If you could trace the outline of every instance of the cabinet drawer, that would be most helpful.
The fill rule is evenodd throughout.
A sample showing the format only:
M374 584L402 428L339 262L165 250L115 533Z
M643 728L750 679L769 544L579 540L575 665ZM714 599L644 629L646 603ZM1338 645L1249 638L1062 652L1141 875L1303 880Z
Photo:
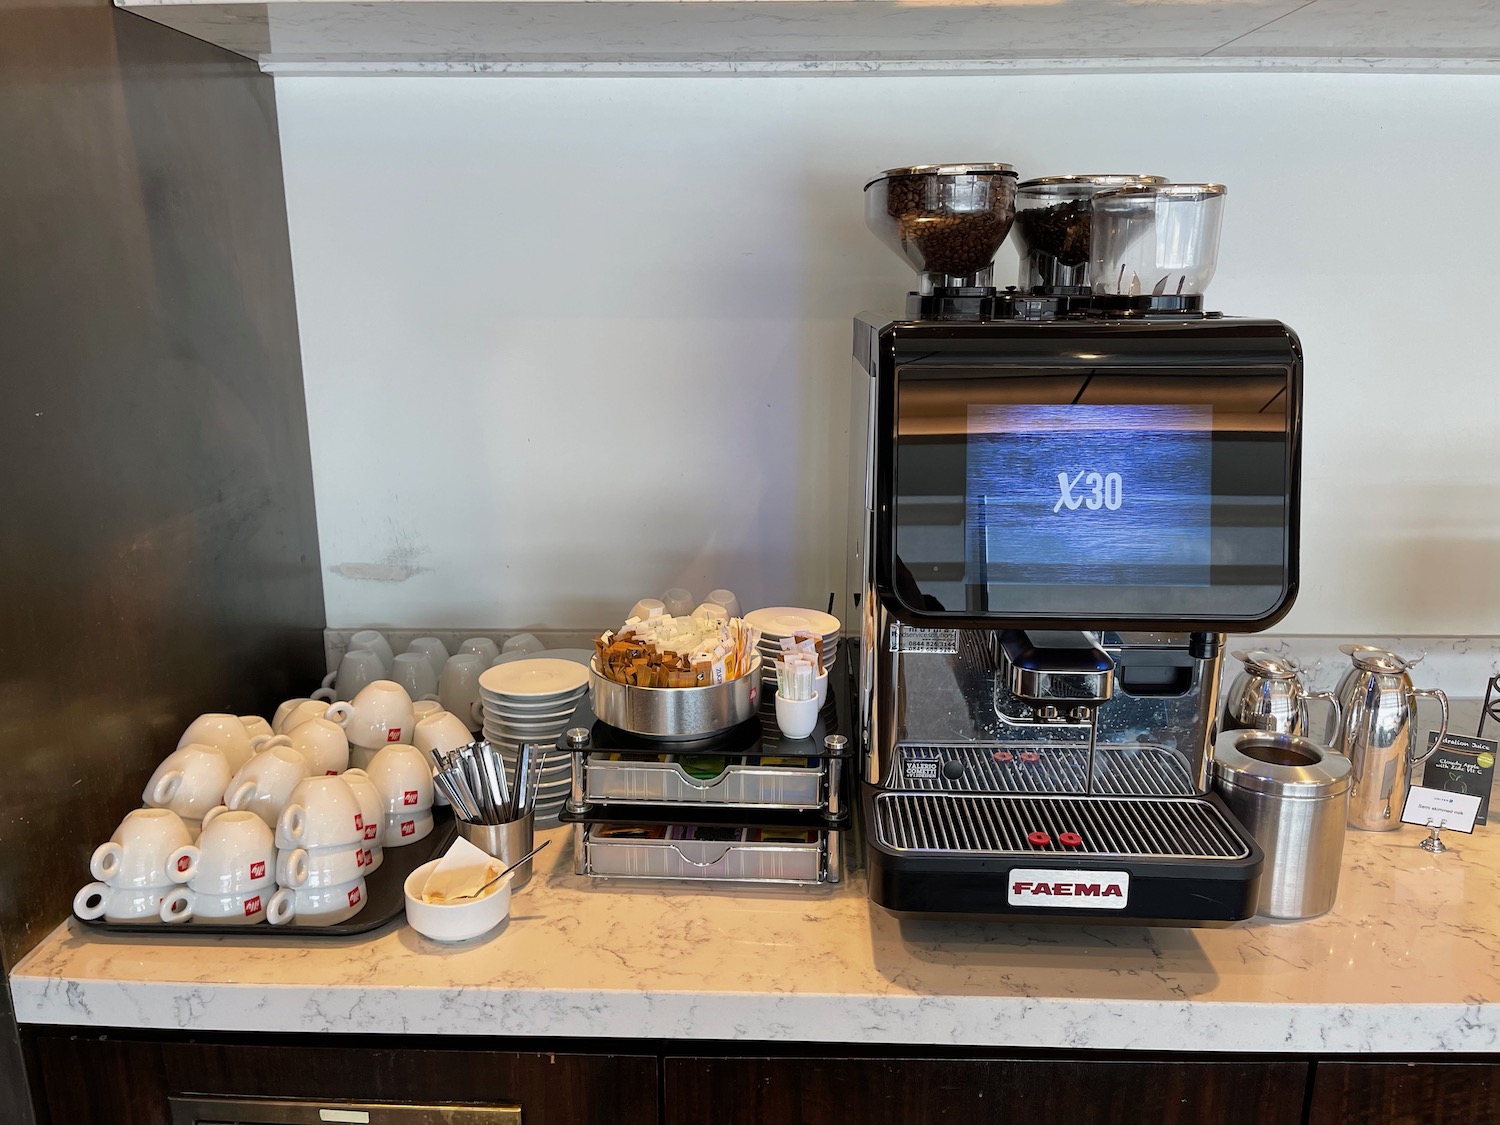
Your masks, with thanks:
M369 1102L373 1103L520 1107L523 1125L658 1125L658 1060L644 1056L565 1054L378 1046L344 1038L325 1044L285 1044L162 1042L40 1035L35 1041L35 1052L53 1125L172 1125L171 1098L186 1095L199 1098Z
M931 1122L958 1125L1035 1125L1052 1121L1086 1125L1300 1125L1307 1078L1306 1063L1045 1060L706 1058L667 1058L665 1062L665 1125L926 1125Z
M1493 1125L1500 1120L1500 1063L1394 1063L1334 1062L1317 1064L1308 1125Z

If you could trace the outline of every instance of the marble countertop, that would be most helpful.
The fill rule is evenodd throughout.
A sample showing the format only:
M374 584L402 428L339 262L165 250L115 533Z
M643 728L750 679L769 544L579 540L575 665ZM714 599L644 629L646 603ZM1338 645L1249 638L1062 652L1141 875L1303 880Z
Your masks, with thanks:
M562 829L505 927L460 947L431 943L401 923L358 939L190 938L167 940L92 934L65 922L19 964L10 981L20 1023L187 1030L769 1040L1249 1052L1500 1051L1500 827L1468 837L1450 835L1451 852L1437 858L1415 847L1421 830L1348 835L1339 904L1324 918L1296 924L1256 921L1221 930L1029 926L899 921L868 902L858 876L838 889L793 893L593 883L571 874L571 838Z

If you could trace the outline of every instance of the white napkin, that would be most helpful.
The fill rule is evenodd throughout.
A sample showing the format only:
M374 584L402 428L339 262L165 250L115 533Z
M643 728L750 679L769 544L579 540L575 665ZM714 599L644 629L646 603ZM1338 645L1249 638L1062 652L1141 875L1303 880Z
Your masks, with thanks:
M498 876L504 866L488 854L462 837L458 837L430 874L422 890L423 902L441 904L472 894L485 884Z

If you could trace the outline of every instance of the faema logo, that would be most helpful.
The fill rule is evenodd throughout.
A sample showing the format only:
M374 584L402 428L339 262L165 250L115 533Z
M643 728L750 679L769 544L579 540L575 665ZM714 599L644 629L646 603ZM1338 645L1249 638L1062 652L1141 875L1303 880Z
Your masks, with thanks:
M1129 873L1121 871L1102 871L1025 869L1012 869L1009 874L1008 901L1010 906L1042 907L1072 909L1123 909L1127 905L1129 894Z

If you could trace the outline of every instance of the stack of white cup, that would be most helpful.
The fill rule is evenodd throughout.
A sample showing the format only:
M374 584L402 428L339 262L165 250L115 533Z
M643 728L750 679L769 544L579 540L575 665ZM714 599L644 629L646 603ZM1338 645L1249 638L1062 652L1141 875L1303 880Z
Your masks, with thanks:
M363 822L363 865L366 877L383 863L382 831L384 824L384 807L381 795L365 771L357 768L352 768L342 775L360 803Z
M371 762L367 772L381 800L384 814L384 828L381 839L385 847L405 846L424 839L433 829L434 790L431 761L412 745L396 744L381 750Z
M220 805L207 814L198 843L179 846L168 858L168 874L179 886L164 897L158 912L163 922L198 920L221 924L253 924L263 921L275 886L277 854L271 829L254 811L232 811Z
M97 881L84 886L75 897L73 907L78 917L92 921L101 917L110 922L157 921L164 897L176 887L168 869L169 860L181 847L191 844L191 834L179 816L168 809L149 808L131 811L122 821L108 842L100 845L91 856L90 870Z
M343 727L350 749L350 761L355 767L367 769L375 754L388 745L402 743L411 737L415 720L413 703L405 689L393 681L381 679L366 685L352 700L337 702L327 707L324 718Z
M274 926L294 921L302 925L333 925L352 917L365 906L364 819L359 799L343 777L307 777L293 789L277 823L275 842L278 849L276 879L280 886L267 907L268 918Z

